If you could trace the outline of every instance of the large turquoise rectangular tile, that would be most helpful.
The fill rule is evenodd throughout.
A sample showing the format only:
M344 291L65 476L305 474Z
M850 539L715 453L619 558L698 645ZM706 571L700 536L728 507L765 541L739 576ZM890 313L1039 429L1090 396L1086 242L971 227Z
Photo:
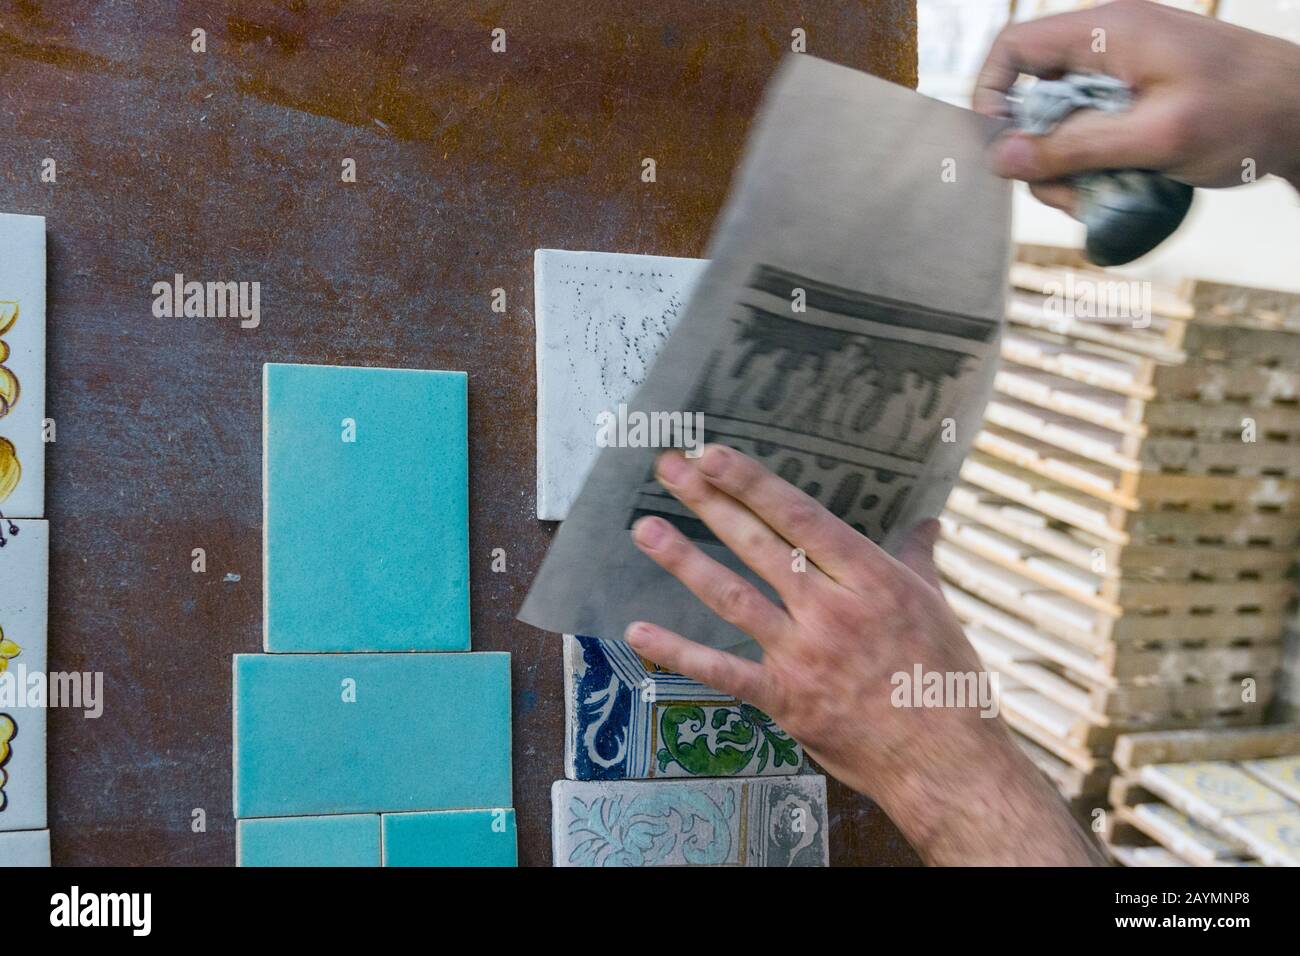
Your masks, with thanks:
M513 808L488 809L415 813L383 814L382 820L383 862L385 866L426 867L512 867L517 865L516 822Z
M235 655L234 660L234 809L236 818L418 810L506 807L511 805L511 727L509 654L502 653L423 654Z
M381 860L380 819L378 815L350 815L268 818L237 821L236 864L242 867L378 867Z
M463 372L269 364L264 367L264 649L274 652L464 650L469 648L467 453L467 382Z

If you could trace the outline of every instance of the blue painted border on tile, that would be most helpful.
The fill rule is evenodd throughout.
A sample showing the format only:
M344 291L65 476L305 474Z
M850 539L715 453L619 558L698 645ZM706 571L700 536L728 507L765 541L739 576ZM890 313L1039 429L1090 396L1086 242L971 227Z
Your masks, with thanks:
M234 655L234 811L237 818L511 806L511 733L510 654L476 653ZM342 701L343 680L355 680L356 702Z
M237 821L237 865L244 867L270 867L293 866L318 867L379 867L381 858L380 817L374 814L356 815L268 818Z
M802 748L761 711L679 673L647 670L644 662L626 643L583 636L564 635L566 729L565 734L565 775L572 780L607 780L720 776L782 776L800 773L804 765ZM665 723L666 715L694 706L700 707L699 716L690 715L682 735L674 730L684 722ZM710 725L715 733L724 728L733 735L725 744L719 741L711 752L707 740ZM676 747L690 739L696 752L686 761ZM717 754L701 770L700 763L705 752ZM645 699L647 681L653 683L654 698ZM735 760L747 751L751 756L741 766ZM734 735L737 731L748 733L749 743ZM723 713L723 724L710 723Z
M468 650L470 646L468 524L467 377L463 372L269 364L263 370L264 649L273 652ZM356 443L342 442L342 420L356 420Z
M599 639L580 636L566 637L566 658L573 656L579 660L566 660L566 692L567 774L577 779L588 780L622 779L627 776L629 756L635 749L644 746L643 735L633 728L634 690L617 675Z
M517 841L515 812L510 808L414 813L383 814L382 818L383 866L425 867L513 867L517 865ZM494 824L504 828L494 830Z

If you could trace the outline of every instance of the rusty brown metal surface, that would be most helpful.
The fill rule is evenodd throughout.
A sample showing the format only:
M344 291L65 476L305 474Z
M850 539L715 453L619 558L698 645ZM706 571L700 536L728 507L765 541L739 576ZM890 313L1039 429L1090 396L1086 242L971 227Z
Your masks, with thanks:
M46 215L49 246L48 414L58 422L58 443L49 447L47 512L52 522L50 668L104 672L106 709L99 721L53 710L49 732L50 816L56 864L231 864L230 655L261 649L260 365L274 361L466 369L470 382L472 616L475 648L513 651L515 788L521 863L549 864L549 784L563 774L560 641L513 620L553 529L534 520L534 368L531 253L538 246L694 256L702 251L762 89L797 27L807 30L808 52L911 85L915 83L915 15L912 0L449 2L144 2L128 5L26 0L0 3L0 210ZM198 279L261 282L262 326L243 331L233 319L155 319L150 286L179 272ZM912 863L912 851L870 801L832 786L832 860L837 863ZM657 183L640 182L641 158L656 158ZM191 572L191 550L207 549L208 573ZM506 289L508 312L490 311L491 289ZM357 183L340 182L343 158L356 159ZM495 547L507 550L507 573L489 570ZM40 182L41 161L56 160L57 183ZM506 29L506 52L491 52L492 28ZM207 53L191 52L193 29L206 30ZM340 550L357 530L339 514ZM197 808L206 811L206 833L190 825Z

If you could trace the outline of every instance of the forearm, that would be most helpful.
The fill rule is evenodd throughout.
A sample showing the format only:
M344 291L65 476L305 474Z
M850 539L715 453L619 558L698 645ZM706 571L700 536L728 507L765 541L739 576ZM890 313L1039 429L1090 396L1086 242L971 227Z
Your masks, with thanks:
M1051 866L1095 866L1105 862L1095 845L1070 815L1058 794L997 722L968 740L948 739L931 743L942 751L931 755L934 759L910 761L908 766L915 769L899 776L878 792L877 801L928 865Z

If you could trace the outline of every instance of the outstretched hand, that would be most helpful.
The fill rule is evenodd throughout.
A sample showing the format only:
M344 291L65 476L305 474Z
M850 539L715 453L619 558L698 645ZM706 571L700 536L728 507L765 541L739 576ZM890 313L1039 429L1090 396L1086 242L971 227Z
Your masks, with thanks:
M814 500L734 449L711 444L696 461L672 451L659 458L657 479L781 597L779 607L749 581L708 556L662 518L643 518L632 528L635 544L725 620L752 636L765 652L760 663L701 645L649 622L633 622L624 637L643 656L765 710L832 775L880 803L927 861L954 863L1091 863L1088 846L1044 780L1020 752L997 717L981 716L979 704L918 709L894 706L892 676L901 672L975 673L981 665L941 593L931 554L939 523L930 520L916 528L896 559L836 518Z
M1123 168L1153 169L1195 186L1232 186L1272 172L1300 186L1300 45L1144 0L1118 0L1097 7L1010 25L997 36L979 76L973 99L974 109L989 116L1008 116L1007 93L1022 73L1050 79L1068 72L1101 72L1126 82L1136 95L1132 109L1125 113L1075 112L1045 137L1010 131L994 144L993 163L999 175L1028 181L1035 195L1048 204L1072 213L1075 196L1065 177L1088 171Z

